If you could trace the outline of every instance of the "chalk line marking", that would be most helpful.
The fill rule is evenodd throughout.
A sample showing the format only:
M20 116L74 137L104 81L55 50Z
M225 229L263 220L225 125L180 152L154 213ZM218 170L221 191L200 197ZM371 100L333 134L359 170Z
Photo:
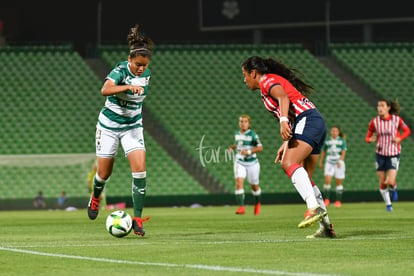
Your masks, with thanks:
M335 276L338 274L329 274L301 273L289 272L285 271L273 270L263 270L261 269L247 268L229 267L208 265L194 264L178 264L170 263L148 262L136 261L113 259L92 257L73 255L60 254L43 252L11 248L0 246L0 250L5 251L41 256L61 258L72 259L110 263L127 264L134 265L151 266L168 267L172 267L194 269L214 271L223 271L232 272L251 273L273 275L303 276Z

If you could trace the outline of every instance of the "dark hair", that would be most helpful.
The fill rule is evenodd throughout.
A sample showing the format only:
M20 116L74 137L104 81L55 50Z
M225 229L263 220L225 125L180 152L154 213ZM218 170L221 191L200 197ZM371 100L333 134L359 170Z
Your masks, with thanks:
M384 102L388 105L387 106L391 107L389 113L392 114L398 115L401 109L399 103L397 99L393 101L394 100L384 98L380 98L378 102Z
M334 128L338 129L339 133L339 136L343 138L344 139L346 139L346 136L344 132L342 132L341 127L340 129L339 125L333 125L331 128L331 129Z
M305 96L308 97L314 89L313 87L302 80L298 75L303 75L301 72L294 68L290 68L285 65L280 61L271 58L267 58L267 59L257 56L250 57L242 63L242 68L248 72L256 69L259 74L266 74L270 73L272 74L276 74L286 79L300 92Z
M129 55L132 59L133 58L139 55L144 57L151 56L152 49L154 44L152 40L141 33L139 31L139 26L137 23L135 26L131 28L129 33L127 37L128 45L129 43L130 51Z

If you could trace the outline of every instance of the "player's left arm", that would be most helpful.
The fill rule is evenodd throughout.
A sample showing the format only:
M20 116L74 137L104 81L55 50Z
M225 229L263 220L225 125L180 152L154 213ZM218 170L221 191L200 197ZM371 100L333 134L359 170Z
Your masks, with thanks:
M263 150L263 146L261 145L259 145L251 149L251 153L254 154L252 153L262 152Z
M396 134L398 135L392 139L396 143L402 143L400 142L409 136L410 136L411 132L410 128L406 125L404 121L400 118L399 121L399 130L403 131L401 135Z
M251 150L252 153L262 152L263 151L263 147L261 143L258 135L256 133L254 142L254 146Z
M345 158L347 149L347 145L345 139L343 139L343 142L342 147L340 160L343 161L345 161Z
M337 167L339 168L341 167L345 159L346 151L347 150L342 150L341 152L341 156L339 162L338 160Z
M261 152L263 151L263 147L257 134L256 135L253 141L252 140L253 146L251 149L247 150L242 150L241 153L243 155L250 155L256 153Z

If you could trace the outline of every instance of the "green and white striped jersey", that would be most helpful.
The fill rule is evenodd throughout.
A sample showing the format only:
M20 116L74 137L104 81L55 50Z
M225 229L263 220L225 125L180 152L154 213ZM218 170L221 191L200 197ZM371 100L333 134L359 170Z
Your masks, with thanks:
M340 160L341 154L343 150L347 151L347 147L346 142L342 137L338 136L335 140L331 137L327 139L326 140L322 149L326 151L326 162L333 164L336 164Z
M136 76L129 70L128 61L124 61L117 64L115 68L110 72L106 78L106 80L112 80L117 85L124 85L128 84L140 86L144 88L144 93L140 95L134 94L129 90L125 92L109 96L106 99L105 104L100 113L98 119L98 124L107 129L119 131L142 127L142 104L148 93L148 88L150 77L150 70L147 68L141 76Z
M258 160L256 153L253 153L249 155L244 155L240 154L241 150L248 150L254 148L258 146L261 146L261 143L259 137L253 130L249 129L243 133L239 130L235 132L235 136L236 154L235 161L241 164L250 164L253 162L257 162Z

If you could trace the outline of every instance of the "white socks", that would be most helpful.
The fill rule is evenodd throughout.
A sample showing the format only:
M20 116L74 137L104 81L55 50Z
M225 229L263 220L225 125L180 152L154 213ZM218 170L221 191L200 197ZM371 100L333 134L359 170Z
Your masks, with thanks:
M387 206L392 204L391 201L389 191L388 189L380 189L380 192L382 197L384 201Z
M306 203L308 209L312 209L318 207L319 205L316 199L312 185L310 181L308 173L306 171L303 167L298 167L294 172L291 177L291 180L294 186L298 192Z

